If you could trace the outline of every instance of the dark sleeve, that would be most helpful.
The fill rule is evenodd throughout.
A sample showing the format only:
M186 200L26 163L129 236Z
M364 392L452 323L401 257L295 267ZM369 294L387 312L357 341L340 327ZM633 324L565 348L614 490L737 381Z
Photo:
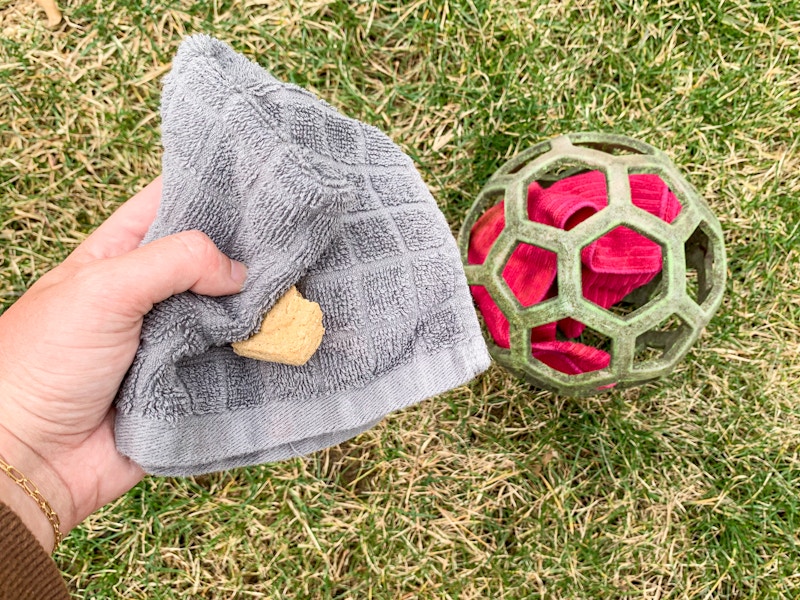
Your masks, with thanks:
M38 541L14 512L0 502L0 600L69 600L70 596L63 580L54 562L42 547Z

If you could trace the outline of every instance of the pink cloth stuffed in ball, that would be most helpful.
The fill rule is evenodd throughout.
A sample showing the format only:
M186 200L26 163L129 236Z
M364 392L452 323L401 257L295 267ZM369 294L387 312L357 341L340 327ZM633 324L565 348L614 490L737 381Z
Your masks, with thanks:
M585 298L606 309L620 301L632 291L648 283L662 270L661 248L657 243L628 228L620 226L614 229L585 247L581 252L583 293ZM591 171L563 179L546 188L533 181L528 188L528 218L533 221L568 231L608 205L605 175L599 171ZM579 322L569 318L534 328L531 337L532 356L562 373L575 374L603 369L609 365L610 356L606 351L571 340L580 336L585 326ZM528 307L557 295L557 266L555 253L529 244L519 244L510 257L503 271L503 277L522 305ZM658 175L639 174L630 176L631 199L634 205L671 224L680 211L680 203ZM472 227L468 255L468 264L482 264L504 227L504 203L500 202L488 210ZM469 286L494 342L500 347L509 348L509 323L483 286Z

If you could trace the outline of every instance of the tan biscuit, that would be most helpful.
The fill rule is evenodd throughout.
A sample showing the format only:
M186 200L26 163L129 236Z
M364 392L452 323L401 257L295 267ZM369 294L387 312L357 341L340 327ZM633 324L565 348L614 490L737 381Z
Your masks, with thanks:
M232 343L234 353L248 358L297 366L305 364L319 347L324 331L322 324L322 311L317 303L309 301L302 297L294 286L274 305L264 318L260 330L247 340Z

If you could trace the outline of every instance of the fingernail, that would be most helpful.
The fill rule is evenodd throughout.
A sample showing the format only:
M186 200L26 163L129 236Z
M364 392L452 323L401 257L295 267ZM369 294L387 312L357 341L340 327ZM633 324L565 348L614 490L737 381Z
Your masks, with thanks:
M235 260L231 260L231 279L238 284L241 288L244 284L247 277L247 267L242 263Z

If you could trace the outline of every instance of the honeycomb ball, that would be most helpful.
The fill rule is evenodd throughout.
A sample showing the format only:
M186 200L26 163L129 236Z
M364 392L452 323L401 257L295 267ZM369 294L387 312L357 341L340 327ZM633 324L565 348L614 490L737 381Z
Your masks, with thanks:
M496 362L535 385L565 395L591 395L610 388L638 385L668 375L685 355L719 307L725 285L726 261L721 225L700 196L665 154L645 143L623 136L595 133L580 133L561 136L534 146L504 164L483 187L463 224L458 241L467 279L483 323L489 349Z

